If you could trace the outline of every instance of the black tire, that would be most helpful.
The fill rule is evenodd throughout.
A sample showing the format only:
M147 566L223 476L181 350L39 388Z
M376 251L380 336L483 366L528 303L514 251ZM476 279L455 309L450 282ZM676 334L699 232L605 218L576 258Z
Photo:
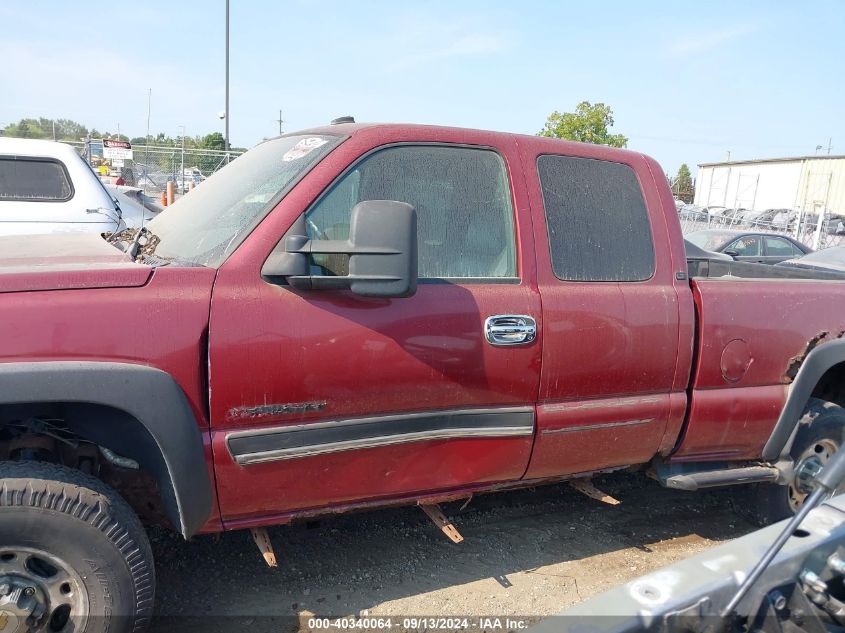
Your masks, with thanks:
M790 453L797 467L804 456L828 447L835 450L845 444L845 408L831 402L811 398L799 422L799 429ZM736 508L739 513L755 525L764 526L793 516L796 506L800 507L800 503L796 497L796 483L790 481L788 485L772 484L759 484L743 487L737 490L736 499Z
M153 560L147 536L135 513L115 491L101 481L79 471L49 463L25 462L0 462L0 569L5 556L9 566L17 564L14 560L28 557L24 566L32 564L31 552L35 550L54 557L77 576L74 581L80 590L72 593L67 582L61 585L62 593L84 597L87 607L76 605L83 613L70 613L72 619L88 617L85 626L74 630L88 633L142 631L147 627L152 614L155 582ZM41 578L37 573L32 577L37 581ZM56 604L51 604L46 618ZM69 612L72 607L62 607Z

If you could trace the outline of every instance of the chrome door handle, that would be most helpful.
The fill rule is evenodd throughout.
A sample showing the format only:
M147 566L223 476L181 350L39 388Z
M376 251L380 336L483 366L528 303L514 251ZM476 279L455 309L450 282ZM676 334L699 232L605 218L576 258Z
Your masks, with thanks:
M484 324L485 337L489 343L495 346L505 346L531 343L536 337L537 330L536 322L532 317L525 315L495 315L487 318Z

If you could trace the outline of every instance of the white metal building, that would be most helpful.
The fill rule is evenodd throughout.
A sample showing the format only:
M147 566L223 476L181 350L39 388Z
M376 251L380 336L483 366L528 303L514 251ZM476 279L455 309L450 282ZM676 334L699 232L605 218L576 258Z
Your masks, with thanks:
M803 213L819 213L824 210L832 213L845 215L845 156L818 155L799 157L700 164L696 181L694 204L702 207L715 206L761 210L781 208L797 210Z

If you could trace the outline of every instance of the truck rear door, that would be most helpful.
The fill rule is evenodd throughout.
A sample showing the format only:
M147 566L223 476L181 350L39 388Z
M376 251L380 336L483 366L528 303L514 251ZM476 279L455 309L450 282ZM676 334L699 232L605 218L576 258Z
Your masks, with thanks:
M363 130L344 143L297 186L220 269L213 296L210 331L211 422L220 505L224 519L232 525L261 522L261 517L403 497L497 481L520 479L527 466L534 435L534 408L539 384L541 313L535 278L531 217L521 173L512 178L508 166L519 162L513 139L466 132L417 131L385 141L384 132ZM259 271L274 245L303 212L312 239L346 239L351 208L361 200L394 199L414 205L418 214L419 284L415 296L395 299L364 298L343 290L300 291L262 279ZM344 274L345 261L316 255L311 274ZM518 338L504 332L514 324L534 335Z
M614 152L601 147L566 144L539 139L520 143L533 213L539 285L544 310L544 339L535 449L525 478L540 478L647 462L657 453L671 450L683 420L693 341L693 305L685 272L686 264L678 220L666 216L676 211L664 178L654 162L638 154Z

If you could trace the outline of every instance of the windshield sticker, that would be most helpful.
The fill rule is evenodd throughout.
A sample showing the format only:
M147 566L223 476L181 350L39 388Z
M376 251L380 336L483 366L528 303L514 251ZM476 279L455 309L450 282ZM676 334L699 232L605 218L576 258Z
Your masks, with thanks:
M289 162L301 158L305 156L315 149L320 147L328 142L326 139L315 137L309 137L300 141L292 148L285 153L281 159L285 162Z

